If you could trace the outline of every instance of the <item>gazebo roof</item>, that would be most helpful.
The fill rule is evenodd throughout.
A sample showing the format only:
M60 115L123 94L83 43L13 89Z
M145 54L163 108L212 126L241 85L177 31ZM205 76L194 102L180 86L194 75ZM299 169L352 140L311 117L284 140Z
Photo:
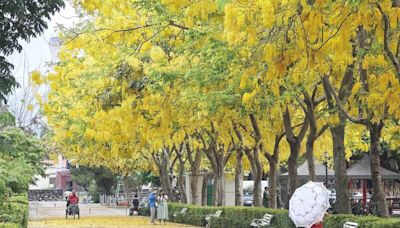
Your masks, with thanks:
M297 168L298 177L301 178L308 177L309 175L308 167L308 163L306 160L304 163ZM315 172L317 177L325 177L326 173L326 166L316 161L314 162L315 166ZM334 171L328 168L328 176L334 176ZM282 174L282 176L287 176L289 175L288 171L287 173Z
M347 170L347 174L350 180L351 179L371 179L370 158L371 157L367 154L366 153L363 157L349 168ZM400 174L386 169L382 167L381 168L381 175L382 179L400 179Z

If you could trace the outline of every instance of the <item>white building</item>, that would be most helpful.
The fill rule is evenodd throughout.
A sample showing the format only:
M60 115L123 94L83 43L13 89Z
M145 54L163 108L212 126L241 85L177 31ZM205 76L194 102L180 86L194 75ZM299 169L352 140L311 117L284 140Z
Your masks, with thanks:
M51 160L44 160L43 159L42 164L46 166L45 172L46 176L45 177L39 176L34 177L37 179L35 183L36 184L32 184L29 186L29 190L37 190L54 189L55 185L57 172L64 170L66 170L67 166L67 160L63 159L61 155L59 155L57 164L55 164L55 162Z

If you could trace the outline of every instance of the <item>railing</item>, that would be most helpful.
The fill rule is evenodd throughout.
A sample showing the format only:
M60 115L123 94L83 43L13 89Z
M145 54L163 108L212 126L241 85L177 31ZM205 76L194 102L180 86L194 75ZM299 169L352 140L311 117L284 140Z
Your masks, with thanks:
M111 195L101 194L99 196L99 201L101 205L110 206L125 206L129 207L129 205L131 205L133 198L134 197L130 194L129 194L127 199L124 197L123 199L119 198L119 200L115 195ZM137 193L138 197L140 202L143 203L143 201L146 201L147 203L148 194L149 196L149 191L143 190L138 192Z
M100 204L102 205L109 206L117 206L117 201L118 201L116 197L112 196L102 195L99 196L100 200Z

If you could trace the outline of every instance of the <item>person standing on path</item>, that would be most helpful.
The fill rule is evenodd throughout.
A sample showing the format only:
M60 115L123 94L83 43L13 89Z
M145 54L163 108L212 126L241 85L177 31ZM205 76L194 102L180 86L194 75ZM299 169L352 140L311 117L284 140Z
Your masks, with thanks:
M137 194L135 194L133 199L132 202L132 208L130 210L130 215L138 215L139 205L139 199Z
M151 192L149 196L149 202L150 212L151 222L154 226L155 223L156 209L156 199L157 201L156 194L156 190L155 190Z
M269 192L268 187L265 187L263 195L263 206L267 208L269 207Z
M162 220L165 225L166 220L169 220L168 211L168 207L167 203L168 197L163 191L164 190L161 190L157 198L158 203L157 214L157 218L161 224Z

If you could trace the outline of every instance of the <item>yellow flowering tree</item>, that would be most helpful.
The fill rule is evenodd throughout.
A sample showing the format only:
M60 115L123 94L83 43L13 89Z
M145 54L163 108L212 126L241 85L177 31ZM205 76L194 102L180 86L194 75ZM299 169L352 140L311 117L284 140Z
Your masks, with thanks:
M398 37L397 20L399 13L396 1L337 1L217 0L179 0L91 1L75 0L75 6L89 17L72 29L61 31L64 46L60 53L60 62L51 73L44 77L33 75L38 83L50 83L51 91L42 106L54 133L54 139L67 155L89 165L103 165L126 174L133 169L151 169L158 172L162 180L162 187L168 192L172 192L170 177L173 170L179 172L179 187L183 193L183 174L187 169L195 176L199 175L201 167L211 168L215 184L214 193L215 205L224 205L224 184L226 167L235 167L235 203L240 206L242 195L241 185L244 168L255 174L254 189L255 206L261 206L261 179L264 171L269 171L271 207L277 208L277 178L280 161L287 161L290 176L289 195L298 187L297 167L300 155L308 160L311 181L315 179L314 159L321 160L325 151L332 151L334 163L339 213L350 213L345 163L354 148L366 147L361 138L362 127L347 121L365 125L370 132L370 144L374 190L380 201L381 214L386 216L379 171L379 150L377 146L383 130L386 138L394 138L398 132L399 104ZM200 197L193 191L191 198L195 201ZM191 186L195 191L197 180L193 178ZM345 125L352 130L346 132Z

